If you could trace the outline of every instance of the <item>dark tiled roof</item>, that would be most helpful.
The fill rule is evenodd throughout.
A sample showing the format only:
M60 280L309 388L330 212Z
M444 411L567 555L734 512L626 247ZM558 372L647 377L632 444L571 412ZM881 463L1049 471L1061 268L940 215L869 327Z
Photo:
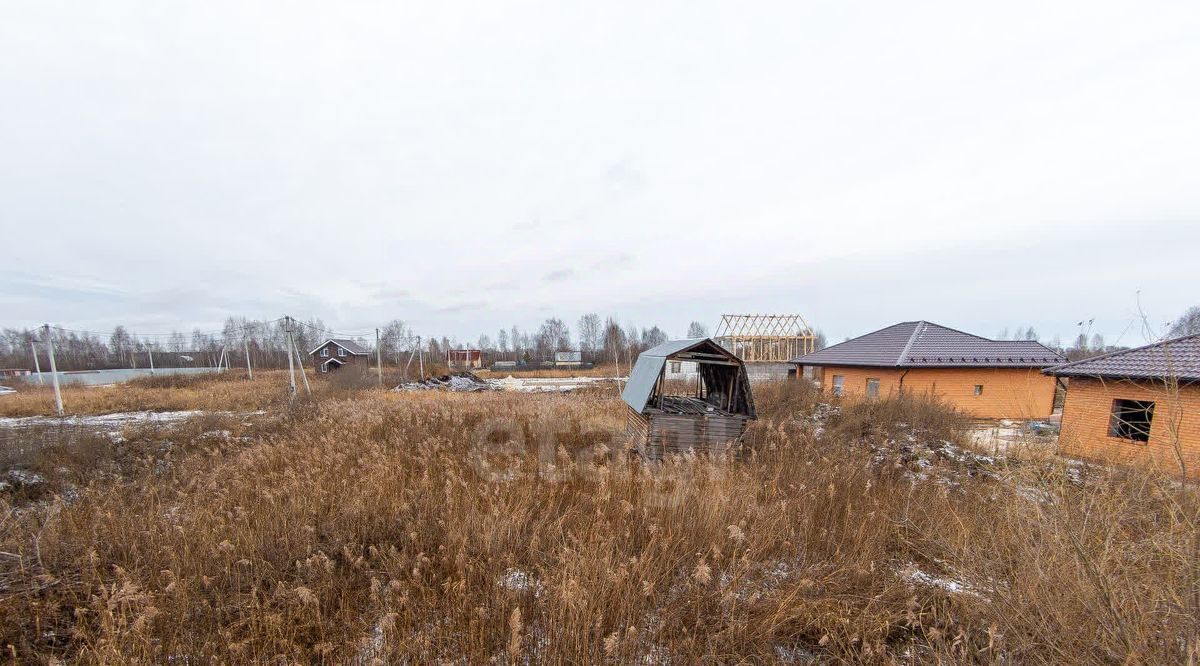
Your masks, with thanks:
M1176 378L1181 381L1200 381L1200 334L1160 342L1137 348L1115 352L1046 369L1046 373L1065 377L1080 376L1144 379Z
M798 358L791 362L804 365L835 365L885 367L1045 367L1060 363L1065 359L1058 353L1035 341L995 341L924 321L899 323Z
M331 342L345 348L350 354L357 355L369 355L371 350L364 347L353 340L347 339L327 339L308 353L311 355Z

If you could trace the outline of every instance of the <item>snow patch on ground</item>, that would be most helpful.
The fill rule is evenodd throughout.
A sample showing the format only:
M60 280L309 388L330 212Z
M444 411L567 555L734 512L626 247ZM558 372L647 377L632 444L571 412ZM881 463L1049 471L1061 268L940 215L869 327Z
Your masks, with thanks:
M914 584L940 588L952 595L963 595L985 600L987 599L966 582L946 577L937 576L923 571L914 563L910 563L899 572L902 577Z
M38 473L18 468L14 468L9 470L0 481L0 491L7 491L11 489L33 488L46 483L46 478Z
M557 393L570 392L587 386L620 381L617 377L576 377L554 378L518 378L510 375L502 379L489 380L489 384L501 390L525 393Z
M43 416L21 417L0 417L0 427L15 428L24 428L44 426L56 426L89 427L112 432L119 432L119 428L135 424L170 424L209 413L202 410L182 410L167 412L124 412L96 415L77 415L61 417Z
M532 593L535 598L539 597L544 591L544 586L533 574L519 569L509 568L501 575L497 581L497 585L511 591Z

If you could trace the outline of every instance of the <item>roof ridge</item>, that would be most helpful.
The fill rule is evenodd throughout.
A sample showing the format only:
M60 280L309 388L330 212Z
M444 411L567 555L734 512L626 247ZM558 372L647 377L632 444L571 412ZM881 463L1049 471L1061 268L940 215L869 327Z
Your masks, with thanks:
M889 325L854 337L822 348L801 356L801 357L826 351L858 340L869 335L872 335L899 326L911 323L921 323L919 322L904 321Z
M896 361L895 365L900 366L908 355L920 332L924 331L924 327L929 323L923 320L917 320L915 324L913 331L910 335L907 342Z
M922 322L948 331L949 331L961 334L970 337L991 342L1008 342L1004 340L997 340L957 329L933 322Z

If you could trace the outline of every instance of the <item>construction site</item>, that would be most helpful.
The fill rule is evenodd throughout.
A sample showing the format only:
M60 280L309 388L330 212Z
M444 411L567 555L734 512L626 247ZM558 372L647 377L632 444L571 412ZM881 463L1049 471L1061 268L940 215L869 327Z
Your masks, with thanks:
M790 361L816 350L817 338L814 330L800 314L724 314L721 318L714 334L714 340L744 362L751 382L785 379L796 370Z

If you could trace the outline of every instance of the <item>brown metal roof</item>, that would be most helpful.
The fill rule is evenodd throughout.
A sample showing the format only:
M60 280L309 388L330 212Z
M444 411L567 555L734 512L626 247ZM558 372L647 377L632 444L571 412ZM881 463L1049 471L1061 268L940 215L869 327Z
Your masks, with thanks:
M309 355L312 355L331 342L345 349L352 355L369 355L371 350L364 347L355 341L348 339L331 339L326 340L309 352Z
M1200 381L1200 334L1160 342L1133 349L1119 351L1049 368L1044 372L1058 376L1066 376L1139 379L1158 379L1173 378L1183 381L1193 382Z
M834 365L880 367L1046 367L1060 363L1066 359L1053 350L1035 341L1002 341L992 340L924 321L913 321L899 323L794 359L792 363L804 365Z

